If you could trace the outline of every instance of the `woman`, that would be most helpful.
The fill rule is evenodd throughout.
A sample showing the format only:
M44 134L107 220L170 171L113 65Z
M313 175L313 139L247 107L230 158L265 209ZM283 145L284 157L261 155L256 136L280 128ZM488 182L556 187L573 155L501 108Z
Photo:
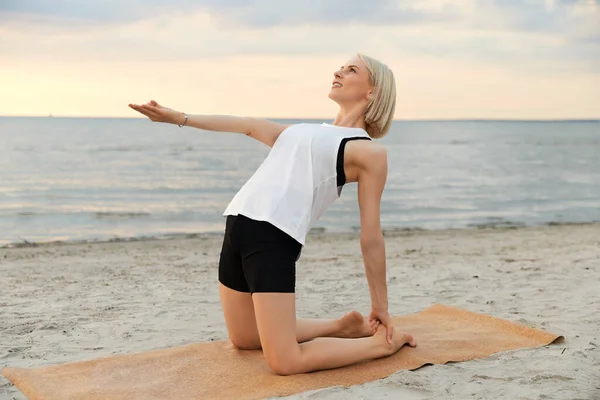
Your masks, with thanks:
M385 245L380 225L380 202L387 175L387 161L385 148L369 139L383 137L390 128L395 108L395 83L393 73L382 63L359 53L335 73L329 97L341 107L333 124L299 124L291 126L260 119L225 116L201 116L184 114L159 105L154 101L144 105L128 105L152 120L213 131L243 133L271 147L269 154L256 172L235 196L225 211L226 227L219 265L219 287L225 320L231 342L238 349L262 349L268 364L276 374L287 375L340 367L393 354L406 344L416 346L412 335L395 331L389 318L386 279ZM358 182L358 197L361 225L360 241L372 305L368 320L354 310L338 320L319 320L297 319L295 309L295 264L305 243L305 238L312 225L339 196L346 182Z

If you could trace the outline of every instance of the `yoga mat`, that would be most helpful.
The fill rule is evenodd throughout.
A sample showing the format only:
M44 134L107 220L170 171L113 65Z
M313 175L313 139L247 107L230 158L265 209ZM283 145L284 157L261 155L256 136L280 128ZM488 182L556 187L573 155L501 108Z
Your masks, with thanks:
M393 356L342 368L284 377L273 374L268 367L260 350L242 351L234 349L228 341L205 342L173 348L30 369L6 367L1 372L31 400L77 400L182 399L254 399L288 395L321 388L341 385L348 386L380 379L400 370L413 370L427 364L441 364L483 358L495 353L524 348L535 348L555 342L560 336L493 317L443 305L436 304L419 313L392 318L394 325L414 335L419 344L416 348L404 347Z

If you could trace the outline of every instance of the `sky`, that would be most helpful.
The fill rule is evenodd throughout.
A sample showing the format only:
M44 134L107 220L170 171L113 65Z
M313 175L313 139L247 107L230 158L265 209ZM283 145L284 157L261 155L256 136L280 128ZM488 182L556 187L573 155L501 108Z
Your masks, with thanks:
M600 0L230 0L0 0L0 115L136 117L136 112L128 108L127 103L144 103L152 99L168 107L194 114L222 114L277 118L333 118L339 108L327 97L334 72L358 51L381 60L393 70L398 91L395 119L600 119Z

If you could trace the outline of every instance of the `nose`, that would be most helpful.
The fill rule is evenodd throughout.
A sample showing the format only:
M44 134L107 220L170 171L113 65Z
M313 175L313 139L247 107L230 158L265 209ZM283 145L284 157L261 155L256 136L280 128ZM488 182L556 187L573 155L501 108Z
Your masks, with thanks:
M338 79L341 79L342 75L341 76L341 71L338 70L334 72L334 77Z

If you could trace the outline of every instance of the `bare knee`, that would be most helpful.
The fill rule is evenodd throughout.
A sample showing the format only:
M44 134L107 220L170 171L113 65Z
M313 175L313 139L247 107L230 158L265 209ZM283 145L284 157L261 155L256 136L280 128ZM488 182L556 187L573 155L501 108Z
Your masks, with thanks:
M230 336L230 340L233 345L233 347L239 350L256 350L261 348L261 344L259 340L254 339L235 336Z
M300 365L300 361L299 357L289 354L294 352L290 352L287 354L280 352L282 353L269 354L265 354L266 361L268 365L273 372L278 375L286 376L296 374L302 372Z

